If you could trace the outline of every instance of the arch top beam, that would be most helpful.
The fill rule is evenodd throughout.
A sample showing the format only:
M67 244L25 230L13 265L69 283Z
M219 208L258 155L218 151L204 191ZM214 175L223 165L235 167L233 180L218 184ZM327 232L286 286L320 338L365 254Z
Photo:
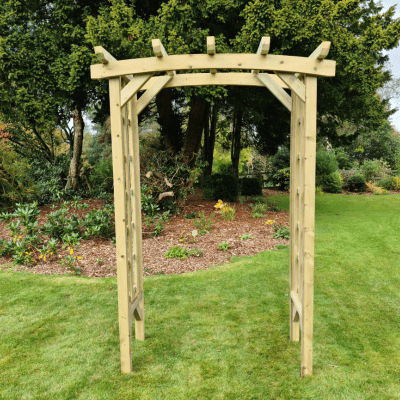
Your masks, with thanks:
M184 70L208 70L212 69L225 70L252 70L300 73L315 76L322 76L331 77L335 76L336 62L332 60L320 60L312 58L308 58L291 56L273 55L263 56L259 54L216 54L211 57L206 54L196 54L192 55L174 55L166 57L152 57L111 62L104 64L99 64L91 65L91 79L102 79L137 74Z

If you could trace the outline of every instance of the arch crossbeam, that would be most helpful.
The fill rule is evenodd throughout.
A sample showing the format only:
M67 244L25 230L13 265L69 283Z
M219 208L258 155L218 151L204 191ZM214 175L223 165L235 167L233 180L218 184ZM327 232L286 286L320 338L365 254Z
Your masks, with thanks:
M336 61L290 56L274 55L270 54L266 56L259 54L215 54L211 56L204 54L195 54L193 55L171 55L167 57L152 57L137 59L109 62L106 64L99 64L91 65L91 75L92 79L100 79L139 74L148 73L158 73L168 71L184 71L207 70L213 69L220 70L248 70L271 71L299 73L316 76L334 77Z
M94 48L101 64L91 65L91 79L109 78L115 210L117 257L118 297L121 366L122 372L132 372L132 348L131 343L132 325L135 321L135 337L139 340L145 339L142 246L138 116L155 96L164 88L195 86L222 85L254 86L267 88L291 113L290 148L290 286L289 293L290 315L289 321L291 341L299 341L301 331L301 376L312 375L313 307L314 273L315 175L317 95L317 76L331 77L335 75L335 61L325 60L330 48L330 42L324 42L307 58L269 54L270 37L262 38L256 54L217 54L214 37L207 37L207 54L183 55L168 55L160 40L153 39L152 44L155 57L119 61L100 46Z

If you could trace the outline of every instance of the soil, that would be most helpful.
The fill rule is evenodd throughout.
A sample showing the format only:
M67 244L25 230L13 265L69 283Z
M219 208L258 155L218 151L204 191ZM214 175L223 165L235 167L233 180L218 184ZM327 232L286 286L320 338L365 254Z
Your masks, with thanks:
M143 237L143 259L144 275L169 274L178 274L190 271L202 270L229 262L233 256L250 256L262 251L274 249L277 244L287 245L289 240L272 238L274 233L273 225L265 223L268 219L289 227L289 214L285 211L268 211L264 218L251 218L252 213L248 201L244 204L237 202L232 204L235 208L234 221L225 221L220 213L214 208L215 202L206 201L201 195L201 191L197 189L194 195L189 196L181 212L171 217L161 236L152 238L144 232ZM74 255L82 258L76 261L75 269L80 268L81 275L92 277L109 277L116 276L116 248L112 243L111 239L82 240L79 246L74 248ZM11 268L15 271L23 270L35 274L53 274L60 275L73 273L68 266L63 266L60 261L70 254L70 248L63 249L60 247L58 254L51 257L44 262L40 260L32 266L17 266L11 263L12 259L7 257L0 257L0 269L7 269ZM197 236L194 243L192 234L193 230L200 231L193 223L194 219L185 219L184 216L194 211L198 214L204 212L207 219L214 213L212 229L205 234ZM185 247L189 251L195 248L203 252L198 256L190 255L183 260L166 258L163 254L173 246ZM104 206L104 201L93 199L86 199L81 202L90 205L86 210L72 209L71 212L77 214L81 219L87 212ZM45 224L47 214L54 211L50 206L40 207L39 226ZM0 238L10 240L11 236L4 221L0 221ZM268 190L263 191L265 197L286 194L287 192ZM226 242L230 245L226 251L220 250L217 244ZM251 235L250 239L240 239L244 234Z
M250 256L266 250L274 249L277 244L288 245L288 240L271 238L274 232L272 224L265 224L268 219L285 226L289 226L289 215L286 211L268 212L264 218L251 218L252 213L249 205L251 201L241 204L237 201L234 205L236 211L233 222L224 220L214 207L216 203L207 201L201 196L201 191L197 189L194 195L189 196L181 212L171 217L160 237L151 238L144 230L143 237L143 257L144 275L169 274L178 274L190 271L202 270L229 262L233 256ZM111 239L102 239L86 240L82 239L79 246L74 248L74 255L82 257L76 261L75 267L80 269L82 275L93 277L111 277L117 275L116 256L116 248ZM32 266L17 266L11 263L12 259L7 257L0 257L0 269L24 270L34 274L53 274L60 275L73 273L70 268L61 264L62 260L71 253L69 248L64 249L60 247L57 255L53 256L45 262L40 261ZM185 219L184 216L194 211L198 214L204 212L207 219L214 213L212 229L204 235L198 235L193 242L192 230L199 230L193 223L194 219ZM173 246L185 247L189 251L195 248L203 252L198 256L189 256L183 260L166 258L164 254ZM90 205L86 210L72 209L71 212L83 218L87 212L102 207L105 202L95 199L86 199L81 202ZM47 214L54 211L50 206L40 207L39 226L45 224ZM0 221L0 238L10 240L11 236L4 221ZM264 189L263 193L265 197L287 194L288 192ZM229 247L226 251L220 250L217 244L227 242ZM254 238L244 240L239 237L246 234ZM343 192L342 195L359 195L358 193ZM360 195L372 195L368 190ZM400 191L390 191L392 195Z

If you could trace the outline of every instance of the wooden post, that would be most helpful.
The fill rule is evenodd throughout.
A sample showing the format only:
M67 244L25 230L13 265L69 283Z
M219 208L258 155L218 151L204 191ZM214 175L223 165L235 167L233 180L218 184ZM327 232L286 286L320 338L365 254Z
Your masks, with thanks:
M130 111L131 129L130 133L131 137L130 143L131 165L130 169L131 173L132 188L133 216L134 225L133 236L134 268L134 285L136 289L135 297L141 296L137 307L134 311L135 323L135 336L137 340L145 340L144 317L144 304L143 281L142 236L141 209L140 167L138 115L137 95L135 94L129 102Z
M317 78L312 76L304 76L306 92L304 131L304 200L303 204L304 224L304 261L302 275L302 294L301 298L302 308L301 363L301 376L312 375L313 309L314 287L314 240L315 218L315 170L316 148L316 129L317 107Z
M117 265L118 299L120 345L121 371L125 373L132 372L131 331L129 303L129 292L128 267L129 255L127 225L127 213L126 178L124 160L125 149L124 142L123 122L120 97L121 89L121 77L109 79L110 97L110 106L113 164L114 196L115 208L115 222Z
M290 271L289 275L290 279L290 290L289 294L290 310L289 316L290 322L290 341L299 341L299 316L290 293L298 293L298 273L299 265L298 260L299 248L298 244L299 230L299 212L298 203L299 195L298 191L299 185L299 157L300 127L299 123L300 119L300 106L298 97L293 91L292 94L291 134L290 139Z

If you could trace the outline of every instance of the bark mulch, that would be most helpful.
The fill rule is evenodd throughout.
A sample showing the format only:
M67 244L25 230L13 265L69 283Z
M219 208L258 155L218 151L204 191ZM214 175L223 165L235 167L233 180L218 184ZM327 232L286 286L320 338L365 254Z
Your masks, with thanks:
M232 256L250 256L262 251L272 249L279 244L288 244L288 240L271 238L274 232L272 225L266 224L266 220L272 220L285 226L289 226L289 215L286 211L268 212L264 218L251 218L252 213L248 202L241 204L237 202L233 204L236 210L233 222L224 221L221 215L214 210L215 202L206 201L201 195L201 191L197 189L195 194L188 197L187 201L181 212L177 215L172 216L161 236L153 238L143 238L143 253L144 275L169 274L178 274L190 271L202 270L229 262ZM109 277L116 276L116 249L110 239L82 240L79 246L74 248L74 255L81 257L76 263L80 267L82 275L93 277ZM23 270L36 274L72 274L68 267L63 267L60 261L70 253L69 249L60 249L58 254L43 262L39 262L31 267L11 265L12 270ZM198 214L203 212L207 218L214 212L212 229L205 235L197 236L193 243L192 230L199 230L193 224L193 219L182 218L193 211ZM204 252L199 256L190 256L182 260L165 258L164 253L174 245L191 249L195 248ZM102 201L94 199L82 200L90 207L85 210L70 210L81 218L88 212L103 205ZM53 211L49 206L40 207L41 213L39 225L45 224L47 214ZM0 238L12 239L3 221L0 224ZM12 260L5 257L0 257L0 269L8 269ZM264 196L271 196L288 193L264 189ZM230 245L228 251L218 250L218 243L226 242ZM254 239L242 240L239 236L244 234L251 235Z

